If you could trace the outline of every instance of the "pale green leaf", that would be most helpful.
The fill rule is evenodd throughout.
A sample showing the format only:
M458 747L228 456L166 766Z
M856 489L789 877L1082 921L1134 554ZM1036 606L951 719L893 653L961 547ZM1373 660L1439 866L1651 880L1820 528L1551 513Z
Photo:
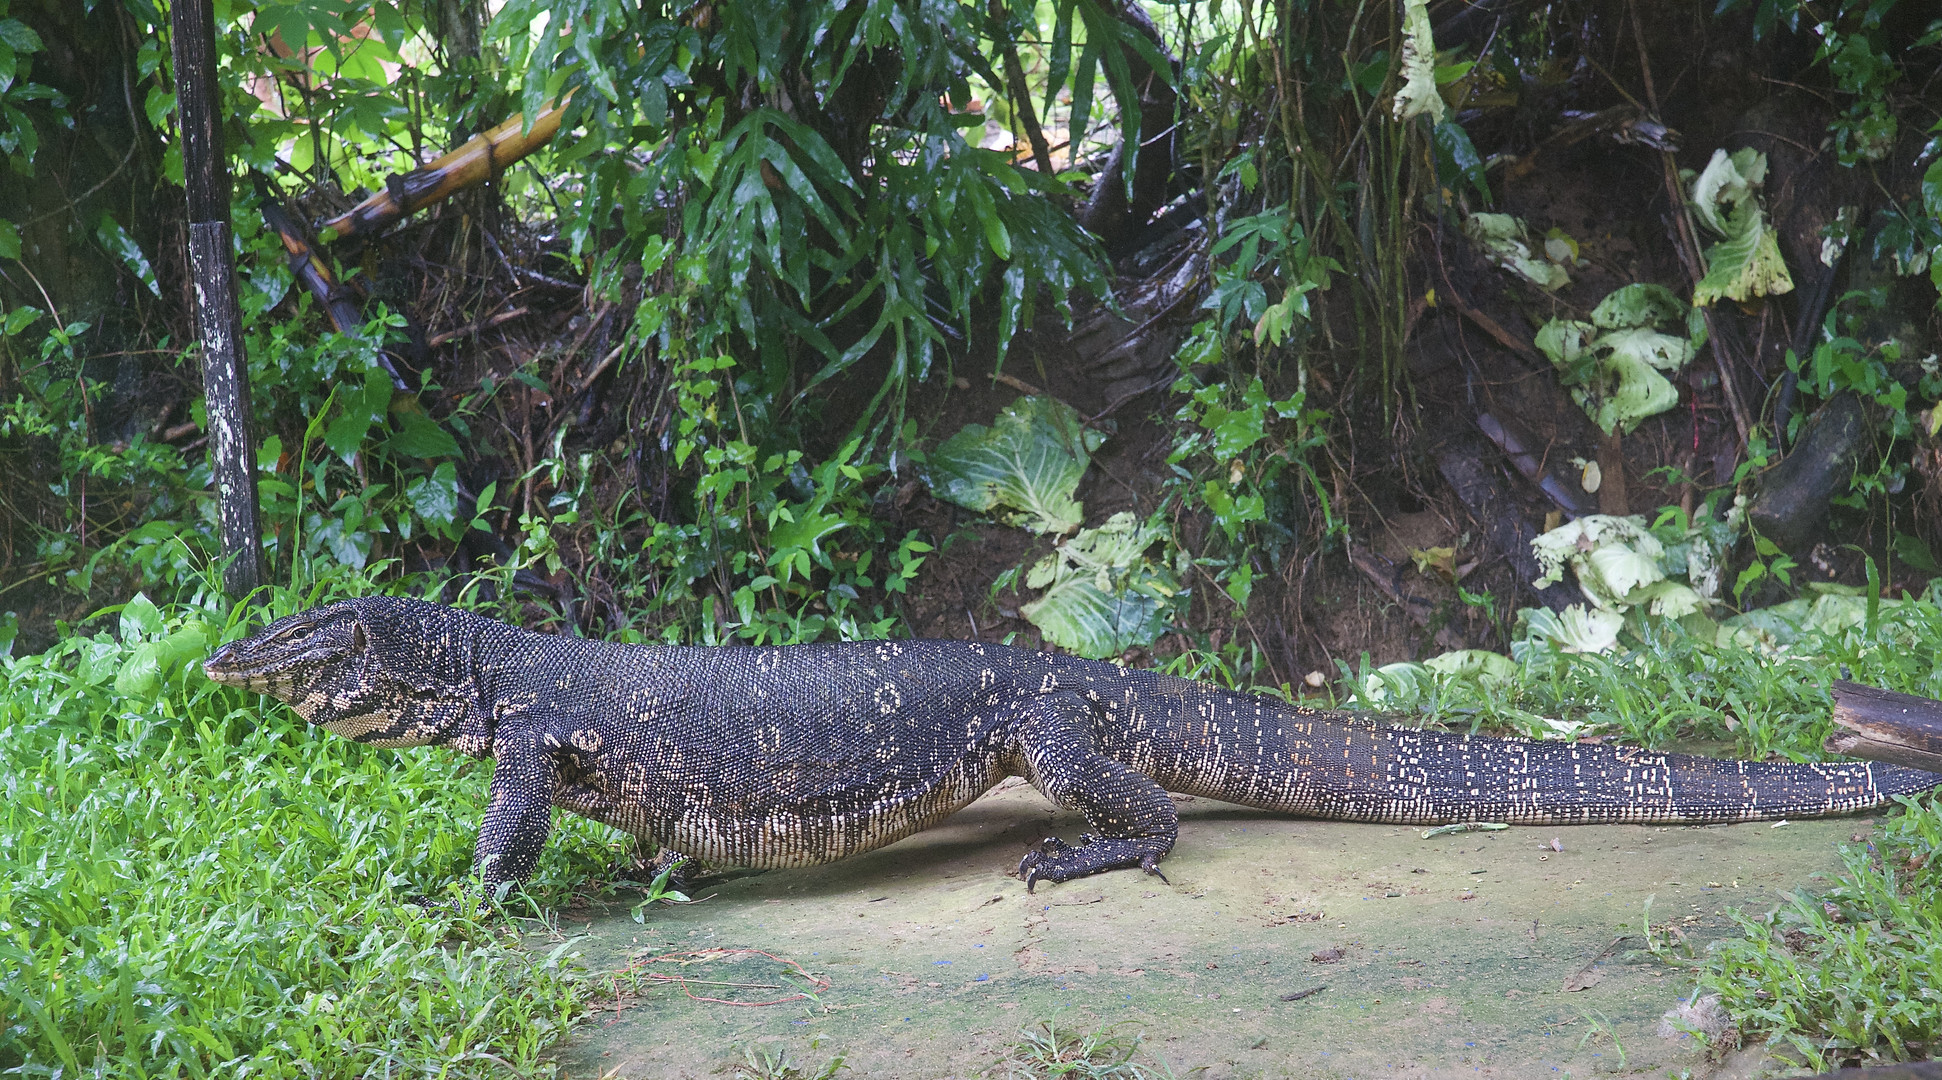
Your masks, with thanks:
M1684 323L1689 307L1665 286L1648 283L1633 283L1612 291L1595 308L1591 317L1593 324L1603 329L1618 330L1640 327L1653 327L1664 322Z
M1435 70L1436 52L1426 0L1403 0L1404 28L1401 69L1404 84L1397 92L1393 107L1393 117L1400 121L1427 114L1434 121L1441 121L1446 107L1438 91Z
M1021 614L1039 628L1047 640L1080 655L1100 659L1117 656L1128 648L1149 645L1165 632L1167 600L1179 590L1169 570L1146 559L1145 551L1166 535L1158 524L1139 524L1131 513L1121 512L1099 528L1083 530L1033 567L1026 580L1027 587L1046 590L1038 599L1021 607Z
M1515 677L1517 669L1515 663L1508 657L1485 650L1455 650L1424 660L1423 666L1433 672L1447 676L1472 677L1488 680L1507 681Z
M1464 230L1492 261L1546 290L1554 290L1569 283L1569 276L1564 268L1539 256L1534 256L1526 240L1526 231L1523 221L1509 215L1489 213L1477 213L1464 220Z
M1709 247L1704 255L1708 273L1695 285L1694 304L1703 306L1721 298L1742 301L1758 296L1785 294L1795 287L1777 244L1777 235L1767 223L1762 209L1754 201L1747 201L1726 220L1733 230L1727 238Z
M1571 394L1606 434L1618 432L1630 433L1642 419L1669 410L1677 404L1677 390L1650 365L1634 357L1614 355L1599 362L1599 377L1593 385L1574 387Z
M1604 335L1594 343L1596 347L1610 351L1613 357L1637 361L1663 371L1677 371L1692 359L1696 353L1690 342L1683 334L1678 336L1668 335L1646 327L1617 330Z
M1051 398L1025 397L1006 407L991 427L970 423L931 453L929 460L931 489L940 498L982 513L1006 506L1016 512L1002 515L1004 520L1039 533L1064 534L1076 530L1083 520L1083 508L1072 496L1088 464L1090 453L1106 438L1103 432L1085 427L1075 410Z

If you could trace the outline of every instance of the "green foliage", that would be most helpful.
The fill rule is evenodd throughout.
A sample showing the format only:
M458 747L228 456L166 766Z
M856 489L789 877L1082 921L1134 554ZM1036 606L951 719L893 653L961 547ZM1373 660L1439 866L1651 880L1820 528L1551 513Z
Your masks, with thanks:
M1022 1030L1019 1042L1012 1044L1009 1076L1023 1080L1144 1080L1149 1077L1169 1077L1173 1075L1162 1060L1158 1070L1133 1060L1141 1049L1143 1038L1140 1034L1126 1035L1117 1025L1081 1032L1060 1028L1056 1021L1044 1021L1038 1030Z
M1766 913L1729 912L1742 935L1713 945L1699 974L1699 990L1719 994L1745 1037L1763 1038L1768 1046L1784 1046L1814 1069L1830 1069L1858 1057L1922 1058L1932 1052L1936 1015L1942 1007L1942 906L1934 901L1942 889L1942 808L1933 795L1899 799L1906 812L1888 819L1873 845L1843 845L1846 870L1825 893L1795 892Z
M1003 409L992 426L968 424L929 454L932 490L938 497L982 513L1003 506L1013 510L1003 520L1035 532L1062 536L1083 524L1083 506L1072 497L1094 451L1106 440L1107 431L1087 427L1071 406L1047 397L1024 397Z
M486 1076L530 1067L581 1010L574 975L553 955L528 953L468 914L474 903L465 889L476 815L490 770L448 755L398 754L319 735L267 698L216 687L200 677L201 641L243 633L222 609L152 604L140 596L119 610L119 633L73 632L46 655L1 659L6 689L0 708L0 963L9 973L0 985L0 1070L131 1077L247 1073L276 1077L358 1077L372 1074ZM611 859L607 830L574 822L531 886L534 896L557 903L591 864ZM369 585L349 576L312 592L277 592L271 612L280 615Z
M966 143L947 101L966 101L972 76L996 86L979 45L988 28L982 5L898 2L733 5L704 31L672 8L638 8L608 0L515 0L496 15L490 34L506 44L528 114L562 90L577 90L567 122L585 124L589 134L559 152L558 166L585 170L568 234L576 252L596 244L596 230L617 217L624 227L623 260L664 229L643 207L676 203L680 229L669 238L700 260L689 302L698 353L752 346L750 409L756 422L880 348L890 364L873 408L900 405L906 382L927 376L946 331L932 312L932 298L942 298L945 317L968 331L973 301L993 282L999 355L1044 292L1061 304L1074 288L1103 296L1108 284L1094 244L1056 204L1064 185ZM796 342L810 346L818 366L798 370Z
M1028 588L1045 590L1039 598L1022 606L1019 612L1040 629L1046 640L1088 658L1111 659L1134 647L1150 646L1168 627L1169 608L1181 588L1172 569L1147 557L1149 549L1168 535L1159 522L1138 523L1131 513L1121 512L1097 528L1083 529L1032 567L1025 580Z

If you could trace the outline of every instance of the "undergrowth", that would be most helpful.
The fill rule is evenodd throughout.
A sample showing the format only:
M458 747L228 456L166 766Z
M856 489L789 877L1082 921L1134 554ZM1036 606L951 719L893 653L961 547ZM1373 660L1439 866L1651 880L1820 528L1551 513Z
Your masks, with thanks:
M1742 935L1717 943L1699 977L1700 993L1717 993L1742 1033L1791 1050L1817 1070L1858 1058L1921 1059L1935 1054L1942 1025L1942 872L1933 864L1942 844L1942 807L1933 793L1918 799L1900 798L1906 812L1889 819L1870 844L1843 846L1846 870L1825 893L1795 892L1766 913L1729 912Z

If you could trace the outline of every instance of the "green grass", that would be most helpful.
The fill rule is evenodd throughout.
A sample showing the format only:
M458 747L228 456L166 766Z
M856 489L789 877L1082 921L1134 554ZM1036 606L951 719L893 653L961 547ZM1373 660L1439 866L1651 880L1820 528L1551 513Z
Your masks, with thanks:
M1942 865L1942 806L1933 794L1918 800L1904 800L1907 812L1890 819L1872 844L1845 846L1846 872L1824 893L1797 892L1776 908L1763 913L1732 912L1743 936L1718 943L1708 956L1699 978L1700 993L1718 993L1744 1037L1790 1048L1816 1070L1868 1055L1899 1059L1925 1058L1942 1049Z
M0 1071L24 1075L346 1077L373 1075L499 1076L535 1067L541 1049L560 1036L581 1009L575 973L506 939L504 923L476 921L464 893L489 767L450 754L377 750L314 733L278 704L177 673L152 697L118 695L112 683L134 648L101 633L71 637L44 655L0 661L6 684L0 700ZM550 853L532 892L555 903L604 851L600 833L577 826Z

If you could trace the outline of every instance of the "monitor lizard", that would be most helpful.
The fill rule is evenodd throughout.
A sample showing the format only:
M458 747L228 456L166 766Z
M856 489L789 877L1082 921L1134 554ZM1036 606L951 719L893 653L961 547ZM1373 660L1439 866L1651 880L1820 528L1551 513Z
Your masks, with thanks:
M1023 776L1057 805L1082 812L1092 831L1075 846L1050 836L1027 850L1018 869L1028 888L1127 866L1154 872L1177 838L1173 791L1304 817L1387 823L1725 822L1857 812L1942 783L1942 774L1869 763L1796 764L1723 760L1616 745L1457 734L1406 728L1096 661L970 641L892 640L770 647L625 645L527 632L470 612L403 598L372 596L312 608L217 649L203 665L210 680L285 700L310 722L373 747L445 745L495 764L476 854L487 888L528 878L549 834L555 805L713 865L773 868L829 862L889 844L944 819L1009 776Z

